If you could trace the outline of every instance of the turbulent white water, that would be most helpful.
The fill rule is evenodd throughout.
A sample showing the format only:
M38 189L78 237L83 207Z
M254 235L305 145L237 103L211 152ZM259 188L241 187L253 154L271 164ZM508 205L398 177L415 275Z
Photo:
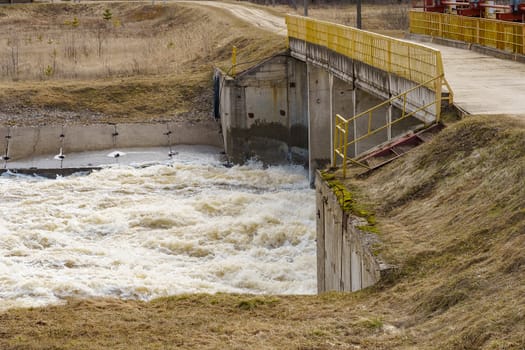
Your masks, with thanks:
M271 293L276 294L307 294L315 292L314 191L309 189L303 168L287 166L265 169L256 164L226 168L222 166L216 152L196 148L180 152L170 165L158 165L145 168L117 167L96 172L88 176L75 176L53 180L32 177L5 175L0 177L0 309L16 306L36 306L60 302L66 297L114 296L147 300L156 297L180 293L207 292Z

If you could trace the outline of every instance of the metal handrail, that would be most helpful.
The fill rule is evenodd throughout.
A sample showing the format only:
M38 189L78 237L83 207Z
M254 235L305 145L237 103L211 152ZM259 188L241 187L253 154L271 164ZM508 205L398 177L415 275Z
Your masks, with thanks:
M437 81L441 84L447 84L443 74L405 91L383 102L348 119L336 114L335 126L333 136L333 148L332 167L337 166L337 157L342 158L343 177L346 177L346 169L348 161L369 169L367 165L359 161L357 157L353 158L348 157L348 147L385 129L389 128L393 125L405 119L415 115L415 114L436 104L436 122L439 122L440 112L440 108L442 100L441 94L435 94L435 99L431 102L416 108L408 112L407 107L407 102L408 94L418 89L432 85L433 82ZM402 100L402 114L398 119L391 121L380 127L372 129L372 120L373 112L387 106L393 105L398 100ZM354 136L353 140L348 140L349 136L348 131L349 124L364 116L368 116L368 126L367 133L358 137ZM449 102L451 102L451 95L449 95Z
M409 15L410 19L410 32L414 34L419 34L466 42L494 48L516 54L525 54L525 24L491 19L461 16L457 15L429 12L410 11Z
M288 15L286 19L289 38L296 39L327 48L332 51L379 69L418 83L422 83L440 75L444 74L444 70L440 51L423 45L370 32L342 25L300 16ZM433 90L439 87L429 87Z

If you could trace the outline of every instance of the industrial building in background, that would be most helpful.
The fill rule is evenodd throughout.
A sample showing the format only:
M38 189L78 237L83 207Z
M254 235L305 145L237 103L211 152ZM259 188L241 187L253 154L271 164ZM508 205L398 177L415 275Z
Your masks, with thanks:
M418 8L422 9L426 12L433 12L455 14L462 16L488 18L516 22L525 22L525 3L521 3L520 0L510 0L509 3L505 4L491 0L415 0L412 4L412 8Z

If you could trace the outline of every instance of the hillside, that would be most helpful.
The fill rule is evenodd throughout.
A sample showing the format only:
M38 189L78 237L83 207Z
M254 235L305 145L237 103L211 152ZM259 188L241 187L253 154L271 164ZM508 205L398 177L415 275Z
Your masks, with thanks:
M348 184L360 196L360 200L375 208L382 240L381 254L399 267L396 275L377 286L357 293L329 293L318 296L185 295L163 298L149 302L113 300L71 300L64 306L11 310L1 315L0 349L103 349L107 348L144 349L176 348L281 349L524 349L525 340L525 189L525 122L509 116L489 117L469 117L450 126L433 140L365 178L348 179Z
M151 4L123 2L82 4L72 3L18 5L0 8L0 28L8 34L0 47L0 124L18 125L23 124L78 123L188 119L196 121L209 117L212 104L212 73L214 65L229 69L232 45L238 46L238 63L258 60L285 48L285 38L256 28L221 9L187 3Z

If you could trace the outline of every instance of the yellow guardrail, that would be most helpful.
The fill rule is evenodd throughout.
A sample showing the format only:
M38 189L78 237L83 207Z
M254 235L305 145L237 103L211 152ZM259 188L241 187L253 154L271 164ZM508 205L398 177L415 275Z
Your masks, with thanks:
M336 114L335 130L333 136L333 164L335 168L338 157L342 158L343 176L346 176L346 166L348 161L365 166L356 159L348 157L348 147L417 113L434 106L433 113L438 123L441 111L442 87L446 86L449 93L449 103L452 103L453 93L444 76L444 69L440 51L426 46L365 31L346 26L299 16L287 15L286 20L289 37L327 48L334 52L369 65L386 72L391 73L414 82L418 85L371 108L348 119ZM372 130L372 115L374 111L393 104L402 105L402 114L399 118L389 122L378 128ZM412 106L409 112L407 108L409 94L420 88L428 88L434 91L435 100L420 107ZM349 140L348 128L350 123L368 116L368 129L366 134Z
M301 40L327 48L340 54L382 70L402 77L420 84L444 74L442 59L440 51L421 45L341 25L294 15L287 15L286 20L288 31L288 37ZM427 86L436 91L441 90L441 82L435 81L435 86Z
M410 111L407 110L407 105L408 95L416 90L427 86L437 81L441 83L443 76L441 75L412 88L377 105L350 118L345 118L338 114L336 115L335 126L333 136L333 148L332 167L336 167L338 157L342 159L343 178L346 176L346 169L348 161L366 168L370 168L357 159L348 157L348 147L394 125L405 119L413 116L420 111L424 111L434 106L437 111L441 105L442 98L441 94L435 94L435 100ZM402 106L400 118L390 121L379 127L372 129L372 124L373 112L396 103ZM355 135L351 141L349 135L348 131L350 123L354 122L362 118L368 118L367 123L368 125L366 133L360 136ZM439 114L436 121L439 122Z
M478 18L430 12L424 12L412 11L409 13L410 21L410 33L419 34L461 41L474 44L490 47L517 54L525 54L525 24L482 18Z

